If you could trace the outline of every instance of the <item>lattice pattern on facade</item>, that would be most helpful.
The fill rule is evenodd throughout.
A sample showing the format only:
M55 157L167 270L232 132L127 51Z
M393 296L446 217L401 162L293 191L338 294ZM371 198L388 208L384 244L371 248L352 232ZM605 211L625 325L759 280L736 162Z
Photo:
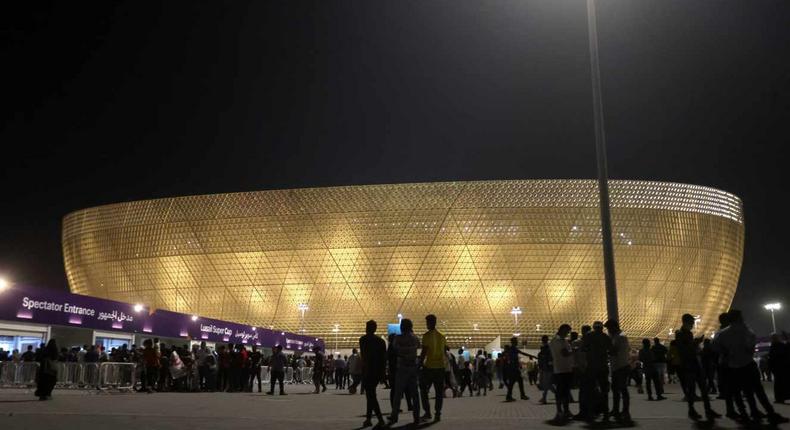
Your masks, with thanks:
M483 345L499 334L503 339L517 332L531 339L554 331L561 322L577 326L606 317L596 181L584 180L518 180L333 187L193 196L121 203L87 209L68 214L63 221L63 248L66 271L72 292L291 331L302 330L349 347L364 330L365 320L376 319L382 328L400 313L424 327L423 315L434 312L452 344ZM631 336L665 335L685 311L702 317L700 330L712 330L718 313L727 309L735 292L742 258L744 229L740 199L723 191L693 185L640 181L610 181L621 322ZM516 305L523 310L516 327L509 310ZM309 305L303 320L297 305Z

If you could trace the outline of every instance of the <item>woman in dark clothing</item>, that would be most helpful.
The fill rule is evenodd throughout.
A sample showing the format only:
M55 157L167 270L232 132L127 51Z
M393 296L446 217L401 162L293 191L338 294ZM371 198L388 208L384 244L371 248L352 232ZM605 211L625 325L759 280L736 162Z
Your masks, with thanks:
M774 378L774 395L776 403L783 403L790 398L790 347L780 335L774 333L772 336L772 341L769 352L768 359L769 366Z
M59 351L56 343L54 339L50 339L44 350L39 358L39 368L37 378L37 387L35 394L41 400L46 400L51 399L51 395L57 381L57 363Z

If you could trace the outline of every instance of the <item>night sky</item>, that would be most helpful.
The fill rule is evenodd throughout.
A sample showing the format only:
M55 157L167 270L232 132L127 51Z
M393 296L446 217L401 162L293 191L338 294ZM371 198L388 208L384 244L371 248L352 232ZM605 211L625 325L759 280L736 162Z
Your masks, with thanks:
M60 221L67 212L104 203L192 194L317 186L451 180L561 178L592 178L596 176L585 2L578 0L520 1L397 1L161 2L3 2L0 8L2 64L0 274L16 282L66 290L60 243ZM610 177L684 182L716 187L739 195L745 204L746 246L741 282L733 305L744 310L750 324L763 333L770 329L770 318L760 305L774 299L789 305L787 160L783 148L790 140L790 1L772 1L604 0L599 2L599 36ZM790 308L776 314L779 326L790 326Z

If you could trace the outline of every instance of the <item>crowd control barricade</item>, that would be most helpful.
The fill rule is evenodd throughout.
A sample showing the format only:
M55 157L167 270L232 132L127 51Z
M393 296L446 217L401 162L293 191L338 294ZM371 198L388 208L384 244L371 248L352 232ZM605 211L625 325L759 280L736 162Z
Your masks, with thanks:
M93 388L100 388L100 370L101 368L99 363L81 363L80 381L79 385L81 386Z
M82 385L82 366L80 363L72 362L57 362L57 379L56 386L62 388L76 388Z
M16 372L16 363L10 362L0 362L0 386L13 386L15 382Z
M39 363L35 362L24 362L22 363L17 363L15 378L15 384L23 386L32 386L36 385L37 373L38 373Z
M313 367L306 367L301 369L302 375L302 379L301 379L304 384L312 384Z
M269 370L267 366L262 366L260 370L260 376L262 383L266 384L270 382L271 375Z
M135 363L124 363L106 362L101 364L99 371L99 384L100 388L105 389L111 388L121 390L130 390L134 388L136 381Z
M287 367L285 370L285 376L284 381L285 383L289 384L293 383L294 377L294 369L291 367Z

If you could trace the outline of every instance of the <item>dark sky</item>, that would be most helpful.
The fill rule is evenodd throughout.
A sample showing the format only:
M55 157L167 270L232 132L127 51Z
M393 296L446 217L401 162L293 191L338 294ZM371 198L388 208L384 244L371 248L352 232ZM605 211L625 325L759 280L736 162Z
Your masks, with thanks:
M451 180L595 177L595 169L585 3L579 0L515 1L431 1L205 2L3 2L0 7L2 66L0 273L16 282L67 289L60 247L60 220L69 211L104 203L178 195L313 186ZM599 29L610 178L677 181L712 186L737 194L745 203L747 237L743 273L735 302L759 331L768 331L770 318L760 305L771 298L790 306L788 257L787 162L783 149L790 139L790 1L770 1L605 0L599 2ZM789 309L776 314L782 327L790 323Z

